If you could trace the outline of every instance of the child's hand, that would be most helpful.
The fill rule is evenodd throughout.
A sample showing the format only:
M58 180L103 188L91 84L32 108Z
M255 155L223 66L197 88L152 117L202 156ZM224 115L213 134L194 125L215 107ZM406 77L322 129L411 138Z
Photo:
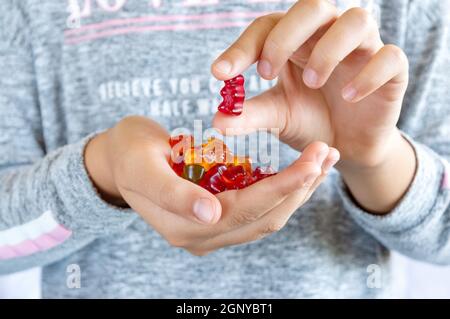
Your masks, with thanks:
M117 203L126 203L137 212L172 245L182 247L195 254L201 255L225 246L251 241L262 237L281 228L296 209L306 201L323 179L330 167L334 165L339 158L339 152L319 142L313 143L307 147L301 157L290 166L276 175L265 179L241 190L224 192L215 196L204 189L176 175L168 163L170 148L168 142L169 134L160 126L151 120L140 117L130 117L123 120L113 128L93 139L86 148L85 160L87 169L94 183L107 200Z
M252 64L258 61L258 71L265 79L272 79L279 75L278 85L263 94L247 101L242 116L232 117L217 113L213 125L224 131L228 128L250 129L265 128L280 128L280 139L300 151L313 140L320 140L337 148L341 152L342 160L338 166L346 169L374 167L384 162L401 143L405 143L396 127L408 81L408 61L401 49L392 45L384 45L381 41L376 21L362 8L353 8L339 16L335 7L325 0L303 0L298 2L285 14L274 14L256 19L234 44L223 53L212 66L212 72L218 79L226 80L242 72Z

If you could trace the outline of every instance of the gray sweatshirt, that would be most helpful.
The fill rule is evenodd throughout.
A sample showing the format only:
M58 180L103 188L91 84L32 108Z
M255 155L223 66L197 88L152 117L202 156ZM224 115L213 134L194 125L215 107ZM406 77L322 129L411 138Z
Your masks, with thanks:
M450 155L449 34L448 1L433 0L359 1L335 1L342 10L356 3L370 9L379 19L383 41L403 47L410 60L410 83L399 125L414 146L418 163L417 171L409 190L395 209L384 217L370 215L353 202L335 170L306 204L297 211L281 231L257 242L222 249L204 257L195 257L180 249L172 247L133 211L114 207L102 201L88 177L83 160L83 150L89 139L131 114L150 117L169 129L192 126L194 120L200 120L207 127L217 106L220 83L212 79L209 69L212 61L221 50L225 49L254 18L267 12L286 10L294 1L238 1L64 0L1 0L0 8L0 275L38 266L43 266L43 296L48 298L71 297L184 297L262 297L357 297L369 298L390 296L389 251L394 250L413 258L439 264L450 264L450 194L448 160ZM248 93L253 96L270 85L260 80L253 69L246 72ZM282 167L292 162L298 154L283 144L280 149Z

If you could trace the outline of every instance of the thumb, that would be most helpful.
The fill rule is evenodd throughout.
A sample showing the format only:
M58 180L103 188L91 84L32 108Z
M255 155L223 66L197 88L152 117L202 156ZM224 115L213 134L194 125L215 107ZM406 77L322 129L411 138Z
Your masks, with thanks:
M178 176L172 169L164 156L158 157L154 156L150 161L146 161L142 164L133 184L133 191L145 197L161 208L165 210L202 224L214 224L218 222L221 216L221 205L218 199L212 194L206 190L195 184Z
M262 94L245 101L242 114L238 116L232 116L217 112L213 119L213 127L221 131L222 135L241 135L250 133L260 129L279 129L281 133L285 128L287 116L282 114L284 108L277 107L276 101L278 100L276 89L272 88Z

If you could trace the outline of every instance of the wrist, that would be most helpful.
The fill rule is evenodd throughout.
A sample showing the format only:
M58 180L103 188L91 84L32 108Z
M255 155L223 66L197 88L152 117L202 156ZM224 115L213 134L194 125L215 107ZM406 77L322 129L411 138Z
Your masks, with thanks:
M336 166L337 170L344 176L346 175L363 174L369 174L373 172L385 170L385 167L391 166L391 162L395 161L398 154L408 148L412 149L412 146L406 140L398 129L396 127L392 132L392 133L384 137L380 142L372 144L372 146L360 149L356 152L354 157L350 158L344 156Z
M356 201L367 211L377 214L384 214L390 212L397 204L409 187L415 175L416 167L416 155L413 147L402 135L398 129L396 132L389 140L386 140L386 146L382 156L378 153L379 158L368 165L363 165L360 163L353 165L348 162L341 163L338 168L345 183Z
M103 132L91 139L86 146L84 156L86 169L93 183L100 195L105 201L118 206L124 206L125 203L115 183L108 154L107 143L107 132Z

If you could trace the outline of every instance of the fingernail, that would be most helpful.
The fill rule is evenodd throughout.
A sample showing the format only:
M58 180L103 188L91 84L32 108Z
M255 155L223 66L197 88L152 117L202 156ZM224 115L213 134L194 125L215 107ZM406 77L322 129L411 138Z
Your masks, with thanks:
M259 63L258 67L259 71L260 74L265 77L270 77L272 73L272 67L270 62L266 60L261 60Z
M221 60L217 62L216 62L214 66L216 70L220 71L221 73L228 74L230 73L232 68L232 64L228 61L226 60Z
M206 198L200 198L194 203L193 210L194 214L198 220L204 223L209 224L212 222L215 216L214 209L214 205L212 201L210 199Z
M322 164L328 155L329 151L329 149L328 148L320 151L317 155L316 161L319 166L322 166Z
M323 164L322 169L324 173L328 173L328 172L339 160L339 159L337 156L336 158L332 158L328 160L328 161Z
M357 94L357 90L353 87L349 86L351 87L346 87L342 92L342 97L347 101L351 102L355 98Z
M306 69L305 69L303 74L303 78L306 84L313 87L317 86L318 82L318 76L316 72L312 69L308 68Z

